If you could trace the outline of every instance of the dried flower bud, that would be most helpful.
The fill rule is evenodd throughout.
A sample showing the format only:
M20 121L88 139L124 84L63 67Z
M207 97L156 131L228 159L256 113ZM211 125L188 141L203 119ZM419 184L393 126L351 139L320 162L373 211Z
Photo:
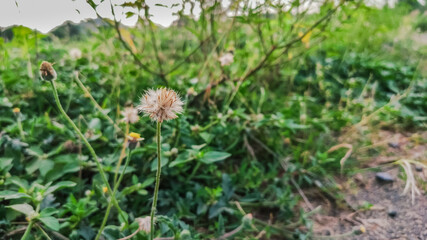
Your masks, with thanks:
M40 76L43 80L50 81L56 80L57 76L57 74L55 70L52 66L52 64L46 61L44 61L41 63L40 70Z

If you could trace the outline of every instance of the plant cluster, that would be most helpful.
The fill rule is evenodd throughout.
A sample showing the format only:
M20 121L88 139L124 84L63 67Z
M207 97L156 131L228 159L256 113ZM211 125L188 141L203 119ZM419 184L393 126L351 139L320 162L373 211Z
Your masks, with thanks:
M426 128L427 83L425 73L425 46L413 47L411 39L394 37L401 31L400 22L411 29L422 28L425 17L409 15L411 8L402 2L394 8L375 9L360 2L323 2L320 6L311 1L267 1L255 4L245 1L234 1L228 6L219 1L183 1L182 5L157 7L177 7L179 19L169 28L161 28L150 20L150 10L143 0L120 5L126 10L128 17L138 17L136 28L123 27L117 20L104 19L97 32L75 38L69 33L62 39L20 27L13 27L13 37L9 42L0 37L0 176L0 235L13 239L251 239L312 238L310 216L319 209L311 207L305 211L299 207L305 196L301 189L316 188L327 197L340 201L339 190L331 176L351 172L356 163L337 145L339 135L349 129L357 131L362 135L366 125L385 127ZM358 144L356 140L341 146L349 149ZM93 1L87 1L97 14L97 4ZM407 185L413 192L419 190L413 185ZM197 18L194 12L198 7L201 12ZM148 116L139 118L138 111ZM117 6L111 5L113 14Z

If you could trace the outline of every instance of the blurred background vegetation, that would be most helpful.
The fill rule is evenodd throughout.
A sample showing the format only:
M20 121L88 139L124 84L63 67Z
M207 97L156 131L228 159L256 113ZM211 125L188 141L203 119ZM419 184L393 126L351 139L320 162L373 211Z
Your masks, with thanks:
M392 7L375 7L361 1L322 2L308 1L267 1L256 4L244 1L234 1L225 8L220 1L184 1L177 21L167 28L156 25L150 19L150 12L143 0L121 4L130 16L139 15L136 27L125 27L118 22L101 17L77 24L66 22L46 35L22 26L2 29L0 41L0 137L0 235L20 240L24 218L32 210L11 208L26 203L34 207L38 204L45 218L40 227L33 230L32 239L44 239L44 231L54 239L93 239L101 223L107 203L102 182L89 153L56 108L48 84L39 80L38 69L42 60L53 62L58 75L59 94L65 109L93 145L111 179L125 138L120 113L126 106L137 105L140 96L146 89L167 86L179 92L185 102L185 112L176 120L165 123L163 127L163 172L159 196L158 213L162 216L157 235L183 238L182 230L189 230L192 239L220 238L243 225L232 237L236 239L257 239L261 231L264 239L304 239L312 237L310 214L316 209L301 209L301 189L318 188L324 194L338 202L342 198L333 176L353 173L361 163L352 155L342 166L340 162L347 150L327 151L333 146L343 143L351 144L354 151L371 143L365 136L381 129L401 131L416 131L427 127L427 83L426 79L427 23L426 7L415 1L399 1ZM145 139L135 151L117 196L123 210L127 212L131 221L149 214L154 183L156 150L154 126L147 117L130 126L130 131L140 133ZM129 235L139 227L136 223L124 228L114 209L104 233L105 239L116 239ZM201 5L201 13L197 18L191 13L193 4ZM254 220L247 226L243 218L246 213L252 213ZM133 239L148 239L148 235L141 232ZM96 2L88 1L96 12ZM91 96L99 105L95 106Z

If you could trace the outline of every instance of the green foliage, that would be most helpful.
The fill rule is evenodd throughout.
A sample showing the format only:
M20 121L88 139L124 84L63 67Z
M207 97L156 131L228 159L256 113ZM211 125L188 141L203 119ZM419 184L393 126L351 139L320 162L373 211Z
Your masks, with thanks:
M254 7L231 5L229 11L242 11L238 17L228 17L221 11L221 2L211 5L201 0L203 10L198 20L185 14L185 8L178 12L180 19L170 28L160 28L143 16L135 28L120 28L121 41L114 26L106 24L91 35L74 38L68 33L60 31L64 39L38 34L24 27L15 27L13 41L0 41L0 125L2 129L0 143L0 235L17 228L13 223L25 217L50 233L58 232L72 239L93 239L103 219L108 197L93 158L56 108L48 83L37 80L40 60L55 62L59 95L65 110L88 139L100 158L111 184L125 136L113 126L105 114L124 130L120 112L125 106L136 105L144 90L165 85L177 90L185 102L185 112L178 119L162 124L162 176L159 196L157 234L182 239L208 239L220 237L239 228L233 239L253 238L263 229L267 238L311 238L311 231L302 231L299 226L311 227L309 214L299 210L300 197L295 185L334 193L338 191L330 176L339 173L343 152L328 152L329 148L337 143L337 136L345 129L358 123L374 112L372 123L415 128L425 127L427 112L427 83L425 74L423 48L413 49L409 38L393 39L403 27L423 29L423 16L403 21L408 16L410 8L402 3L395 8L377 9L348 2L334 12L335 5L327 3L321 7L319 13L295 15L293 10L301 5L296 1L289 11L271 1ZM130 131L140 133L145 139L133 152L131 161L116 195L119 205L129 216L129 226L113 208L103 234L106 239L117 239L129 235L138 230L137 218L147 216L150 211L156 165L155 125L146 117L130 126ZM104 112L99 110L75 82L77 74ZM230 52L235 57L230 64L222 66L218 59ZM76 46L82 51L82 56L73 58L68 51ZM133 9L143 6L143 0L125 5ZM331 13L329 19L310 29L319 19ZM248 213L253 213L253 220L239 210L236 202ZM148 239L148 235L141 231L134 239ZM350 172L355 165L351 158L345 171ZM41 230L34 228L34 236L43 237ZM13 107L20 107L20 113L13 113ZM275 224L268 224L271 213ZM277 10L275 14L267 11L269 7ZM77 33L86 31L72 27ZM128 16L137 14L129 10ZM96 3L88 1L95 9Z

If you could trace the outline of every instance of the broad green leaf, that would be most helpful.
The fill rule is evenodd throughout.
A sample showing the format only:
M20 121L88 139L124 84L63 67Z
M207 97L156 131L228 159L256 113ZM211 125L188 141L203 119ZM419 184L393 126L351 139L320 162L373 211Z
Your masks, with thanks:
M151 167L151 171L156 171L157 169L157 158L153 161L152 162ZM163 167L168 163L169 159L166 157L162 157L161 160L161 167Z
M16 185L20 187L25 190L27 190L29 187L28 182L24 179L19 178L15 176L12 177L7 180L11 182L11 183Z
M194 158L194 156L193 158L188 150L187 150L177 156L177 158L169 164L169 167L173 167L177 165L185 163L193 160Z
M0 171L6 170L7 168L7 172L12 166L12 164L13 158L0 158Z
M43 217L45 217L50 216L57 213L59 210L55 208L51 207L49 207L44 209L40 212L40 216Z
M25 198L32 199L30 198L32 197L27 194L13 191L7 190L3 191L0 191L0 199L3 198L5 199L3 200L16 199Z
M60 228L59 222L55 217L49 216L45 216L47 217L40 217L39 220L47 227L55 231L58 231Z
M34 214L32 213L36 213L35 212L32 206L26 203L22 204L17 204L8 206L8 208L11 208L28 216Z
M63 181L58 183L53 186L49 187L44 194L47 195L57 190L68 187L73 187L77 184L76 183L69 181Z
M221 161L231 156L232 155L226 152L210 151L211 152L206 152L200 160L202 162L206 164L210 164L219 161Z

